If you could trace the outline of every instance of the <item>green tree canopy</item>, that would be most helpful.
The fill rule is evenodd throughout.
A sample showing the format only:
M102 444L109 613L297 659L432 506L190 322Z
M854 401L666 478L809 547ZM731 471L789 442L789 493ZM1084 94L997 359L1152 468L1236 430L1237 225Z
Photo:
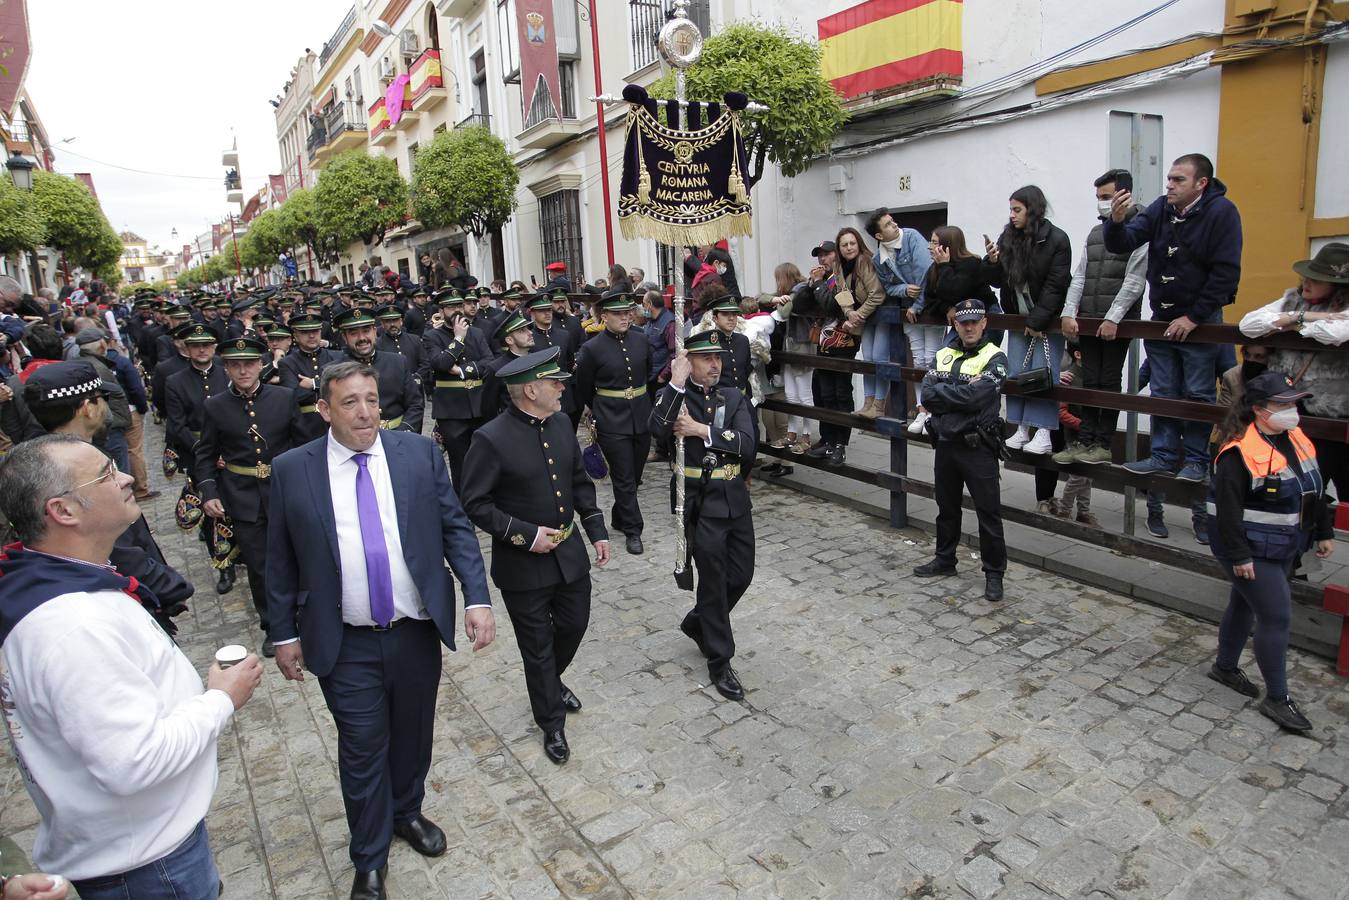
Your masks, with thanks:
M795 36L781 25L767 26L742 22L731 26L706 39L699 62L686 71L688 99L720 102L726 92L741 92L771 108L767 113L745 115L744 135L750 162L749 182L751 186L761 178L766 160L777 164L788 178L804 172L814 158L826 152L848 116L837 93L821 74L818 44ZM652 97L674 97L674 82L672 73L649 88Z
M205 282L201 266L194 266L180 272L176 277L175 281L179 289L191 289L199 287Z
M38 205L31 192L17 189L10 179L0 175L0 254L9 255L32 250L43 244L46 236L46 226Z
M409 197L407 184L402 178L393 159L373 157L359 150L352 150L337 156L321 170L316 188L322 230L336 239L343 246L359 239L368 244L381 242L387 230L404 222L407 218Z
M251 269L259 269L266 270L277 264L278 256L291 248L292 242L283 229L284 223L280 207L263 212L251 221L247 232L240 241L240 250L244 267Z
M515 209L519 172L504 143L484 128L476 127L443 132L417 151L412 181L413 213L426 228L457 226L479 238L501 227L509 220Z
M116 232L108 222L99 204L84 184L75 179L37 169L34 173L33 195L46 226L45 244L64 252L71 263L100 273L116 263L122 252L122 244Z
M236 271L232 249L228 241L222 248L220 252L208 259L202 268L206 282L223 282L235 276Z
M340 251L347 242L339 240L331 230L323 227L320 215L317 190L307 188L292 191L283 205L277 210L279 214L278 229L288 246L307 246L319 266L330 267L336 263Z

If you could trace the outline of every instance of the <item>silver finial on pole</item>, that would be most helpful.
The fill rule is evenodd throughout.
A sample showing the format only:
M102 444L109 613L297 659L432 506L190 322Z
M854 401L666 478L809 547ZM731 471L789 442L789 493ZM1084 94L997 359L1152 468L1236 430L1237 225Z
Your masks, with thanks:
M679 101L677 129L686 129L686 86L685 69L695 63L701 55L703 38L696 24L689 19L687 13L688 0L675 0L673 16L659 31L657 43L660 54L675 71L675 99ZM685 529L685 459L683 439L676 436L674 450L676 542L675 575L682 575L685 571L687 551L687 537ZM683 352L684 296L684 277L683 260L678 248L674 248L674 303L676 354Z

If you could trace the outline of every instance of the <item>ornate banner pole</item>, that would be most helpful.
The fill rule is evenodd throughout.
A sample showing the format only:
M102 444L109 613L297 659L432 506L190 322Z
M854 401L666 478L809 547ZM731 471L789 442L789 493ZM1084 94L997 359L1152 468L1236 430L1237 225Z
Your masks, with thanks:
M675 0L673 16L661 29L658 36L658 50L670 66L674 67L675 87L675 98L679 104L677 129L685 130L687 121L685 69L695 63L701 55L703 38L697 26L687 16L687 0ZM676 437L674 444L676 543L674 572L677 579L686 578L687 539L685 528L685 478L681 477L685 464L684 441ZM673 309L675 320L676 354L682 352L684 344L683 330L685 281L682 255L677 247L674 257L674 286Z

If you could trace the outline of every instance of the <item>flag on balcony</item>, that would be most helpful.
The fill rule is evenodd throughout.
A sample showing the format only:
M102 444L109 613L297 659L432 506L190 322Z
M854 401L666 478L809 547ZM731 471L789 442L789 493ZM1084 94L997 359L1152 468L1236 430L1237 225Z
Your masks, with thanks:
M963 74L962 29L963 0L868 0L841 12L817 20L818 34L822 55L821 72L846 99L943 76L958 78Z
M284 203L287 198L287 189L285 179L283 175L269 175L270 188L276 203Z
M551 118L558 118L561 107L561 95L558 54L556 41L553 0L516 0L517 25L524 120L528 123L535 123Z
M674 246L714 243L724 237L752 234L752 214L747 174L748 160L741 132L740 113L709 104L710 125L685 131L663 125L653 113L657 110L656 101L632 102L626 122L625 148L617 212L624 239L649 238Z

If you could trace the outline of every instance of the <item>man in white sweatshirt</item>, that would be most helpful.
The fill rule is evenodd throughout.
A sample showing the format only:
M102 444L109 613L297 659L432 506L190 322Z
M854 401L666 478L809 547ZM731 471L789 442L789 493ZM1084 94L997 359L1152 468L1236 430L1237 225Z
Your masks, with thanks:
M204 687L194 667L144 608L154 602L140 582L121 575L107 563L114 541L139 515L130 475L121 473L101 451L75 435L51 434L18 445L0 464L0 508L20 538L0 556L0 704L26 786L41 817L33 848L33 860L45 870L66 874L84 900L116 897L202 899L218 897L219 880L206 836L205 819L217 781L216 746L218 735L259 684L262 668L255 655L225 671L213 665Z

